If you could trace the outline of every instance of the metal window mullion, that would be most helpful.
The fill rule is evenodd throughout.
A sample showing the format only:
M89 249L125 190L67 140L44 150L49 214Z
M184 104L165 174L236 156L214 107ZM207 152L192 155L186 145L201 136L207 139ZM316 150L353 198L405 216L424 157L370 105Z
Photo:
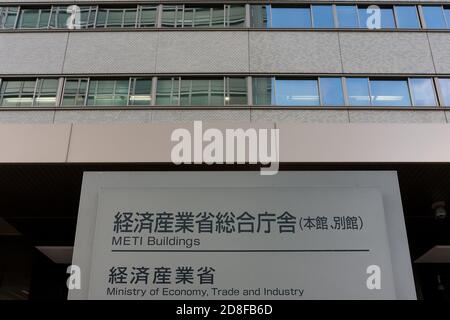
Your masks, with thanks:
M271 105L276 104L274 105L278 105L278 102L276 96L277 98L277 92L276 77L271 77L271 82L273 82L273 88L272 93L273 97L273 101L272 102L271 100ZM271 99L272 100L272 96ZM272 86L272 83L271 84Z
M315 29L315 24L313 10L313 5L311 4L309 4L310 12L311 28L314 29Z
M177 77L178 85L178 98L177 105L180 106L181 104L181 77Z
M393 13L394 19L395 29L399 29L397 14L397 7L398 7L397 5L393 5ZM380 21L382 18L383 17L380 17Z
M33 94L32 102L31 106L34 106L35 105L35 101L38 88L41 81L40 82L40 78L37 78L35 82L35 86ZM20 93L23 93L24 82L26 81L23 81L22 84L22 92Z
M339 28L339 24L337 15L337 11L336 4L332 4L332 10L333 16L334 28Z
M157 86L158 78L158 77L152 77L151 90L151 100L150 104L153 106L156 105Z
M136 85L136 78L132 78L130 77L128 81L127 99L127 101L126 106L130 106L130 101L132 93L131 91L132 89L132 85L131 85L133 82L133 91Z
M413 90L411 84L411 80L410 82L411 78L409 76L407 79L407 83L409 95L410 100L412 108L413 107L417 106L415 104L415 103L413 95Z
M345 106L349 106L350 105L349 101L348 92L346 81L346 77L342 76L344 77L341 77L341 82L342 88L344 99L344 104Z
M228 97L229 99L228 103L231 99L231 97L229 83L229 77L223 77L223 104L224 106L227 105L227 102L226 98Z
M252 76L248 76L247 78L246 76L247 91L246 89L247 95L247 102L248 106L253 106L253 81Z
M185 5L181 5L182 9L181 14L181 27L184 28L185 24ZM177 8L177 14L178 12L178 6ZM178 15L179 14L175 15L178 16ZM178 23L177 26L178 28Z
M251 26L251 8L249 3L245 4L245 26L246 28L250 28Z
M17 29L18 24L21 11L21 6L18 6L17 8L17 12L15 21L14 22L13 29Z
M163 7L163 4L159 4L156 8L156 17L155 25L157 28L161 28L162 26Z
M269 13L268 17L269 15L268 19L270 20L269 24L271 29L272 27L272 20L273 22L272 15L272 5L270 4L268 5L267 5L269 9Z
M90 88L90 78L91 77L87 78L86 90L85 95L83 106L87 106L88 105L88 101Z
M95 7L94 20L93 24L93 28L96 28L97 27L97 23L99 11L99 7L98 5L96 6ZM87 23L89 26L89 21ZM91 11L91 8L90 9Z
M357 22L358 28L362 28L361 26L361 21L359 13L359 5L357 4L355 4L356 12ZM367 28L367 25L364 27L363 28Z
M209 25L211 28L212 24L213 10L212 6L210 9L209 20Z
M55 106L60 106L62 102L63 93L64 87L64 78L62 77L61 76L58 80L58 84L56 97Z

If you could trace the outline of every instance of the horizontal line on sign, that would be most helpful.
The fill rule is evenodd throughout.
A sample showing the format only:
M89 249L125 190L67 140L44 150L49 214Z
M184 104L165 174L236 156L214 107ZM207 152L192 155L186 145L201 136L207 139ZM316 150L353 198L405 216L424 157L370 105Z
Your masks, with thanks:
M221 250L149 250L141 249L143 250L138 249L134 250L122 249L114 249L110 251L113 252L169 252L225 252L233 252L237 253L242 252L248 253L253 252L284 252L288 253L293 252L291 253L300 252L369 252L369 249L320 249L288 250L265 250L267 249L261 250L225 250L227 249Z

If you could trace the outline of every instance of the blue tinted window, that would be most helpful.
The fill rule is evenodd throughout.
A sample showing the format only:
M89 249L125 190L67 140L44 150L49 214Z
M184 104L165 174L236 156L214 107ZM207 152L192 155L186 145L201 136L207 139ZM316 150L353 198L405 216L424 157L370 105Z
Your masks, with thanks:
M336 8L338 20L338 26L341 28L356 28L358 27L358 23L357 8L355 5L337 5Z
M413 106L436 106L435 92L433 84L432 79L428 78L411 78L410 81L411 94L413 101Z
M443 8L440 6L423 6L422 8L425 21L426 25L426 28L431 29L442 29L446 28L446 24L445 21Z
M317 84L317 80L283 80L277 79L275 86L275 98L274 100L276 105L307 106L316 106L320 105Z
M372 100L372 105L377 106L411 106L407 82L406 80L370 80Z
M387 29L391 29L395 28L395 21L393 12L392 8L380 8L380 28ZM373 17L376 17L374 10L369 10L369 13L367 12L368 8L361 8L357 11L359 12L360 26L362 28L367 28L367 22L370 17L370 21L372 21L376 22L376 20L373 20Z
M351 106L370 106L370 100L369 91L368 78L346 78L346 82L348 97L348 101Z
M342 86L341 78L320 78L320 96L321 94L322 105L329 106L340 106L344 105L344 100Z
M276 7L272 7L272 28L310 28L311 24L310 9L308 8L290 8Z
M315 28L333 28L334 26L334 22L332 6L330 5L312 5L313 20L313 24Z
M442 79L439 79L439 83L443 100L444 107L445 106L450 106L450 78L446 78Z
M416 6L395 6L395 9L397 21L397 27L400 28L420 28L420 25L418 17L417 12Z

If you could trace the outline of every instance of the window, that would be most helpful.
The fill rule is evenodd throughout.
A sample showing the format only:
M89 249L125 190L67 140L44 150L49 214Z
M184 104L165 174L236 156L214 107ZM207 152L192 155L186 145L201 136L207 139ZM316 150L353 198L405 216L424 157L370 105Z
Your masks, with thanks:
M441 101L442 104L447 107L450 107L450 78L441 78L439 79L439 83L441 94L441 96L443 101Z
M51 8L48 9L23 9L20 11L19 28L48 28Z
M9 81L2 81L1 92L1 106L10 107L31 107L33 102L33 98L36 84L36 80L27 80Z
M56 98L58 87L58 79L39 79L37 83L36 90L34 98L33 106L42 107L50 107L56 105Z
M446 24L443 7L441 6L422 6L422 10L426 28L429 29L444 29L447 27Z
M58 79L36 79L34 80L7 80L2 82L0 93L0 105L7 107L30 107L34 106L41 107L50 107L56 105L56 99L58 84Z
M89 85L87 104L89 106L127 106L128 97L129 79L111 80L92 80L91 78Z
M291 7L289 8L285 7L271 7L271 28L311 28L311 15L309 7Z
M0 7L0 28L8 29L15 28L18 15L18 8L16 7Z
M332 5L312 5L313 25L316 28L333 28L334 26L333 8Z
M371 102L370 100L369 85L368 78L346 78L346 82L348 97L348 102L350 106L370 106Z
M129 105L136 106L150 105L152 96L151 90L152 88L152 83L151 79L131 78L130 88Z
M410 78L409 81L411 92L412 101L414 106L436 106L436 100L435 91L432 79L428 78Z
M389 107L396 106L411 106L411 103L409 95L408 85L406 80L372 80L371 78L370 82L371 98L373 106L385 106Z
M358 20L358 15L357 6L355 5L337 5L336 8L337 15L338 21L338 27L341 28L358 28L359 25Z
M247 87L245 78L232 78L202 79L186 79L175 77L177 78L159 79L157 85L156 105L207 106L217 106L243 104L247 104Z
M98 11L96 27L114 28L131 27L136 27L137 12L137 8L101 8Z
M342 78L319 78L319 83L321 100L321 104L325 106L342 106L345 104L343 92L342 87Z
M380 28L385 29L394 29L395 27L395 22L393 10L392 8L385 7L383 8L384 7L380 8ZM369 18L373 15L373 13L370 9L368 14L367 9L367 7L363 7L358 9L359 14L359 18L360 28L367 28L367 22Z
M242 5L229 5L201 7L195 6L182 6L184 5L168 6L163 6L162 21L162 26L165 27L243 27L245 24L245 7Z
M398 29L399 28L406 28L415 29L420 28L420 23L418 17L417 10L416 6L395 6L395 12L397 24Z
M88 78L83 78L81 79L65 79L63 98L62 103L63 106L84 106L86 103L86 97L88 82Z
M309 80L276 79L275 82L274 98L272 101L277 105L284 106L316 106L320 105L318 89L317 80L313 79Z

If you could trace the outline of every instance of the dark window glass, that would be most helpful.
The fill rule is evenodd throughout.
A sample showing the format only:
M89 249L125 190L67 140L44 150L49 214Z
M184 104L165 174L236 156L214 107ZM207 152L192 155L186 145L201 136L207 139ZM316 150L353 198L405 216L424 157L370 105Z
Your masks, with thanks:
M319 98L317 83L317 80L293 80L275 79L275 105L298 106L316 106L320 105Z
M310 7L293 7L289 8L283 7L272 7L271 14L271 27L276 28L311 28L311 22Z
M440 91L441 89L441 95L443 100L442 102L444 106L450 107L450 78L443 78L439 79Z
M359 24L358 23L358 15L357 6L355 5L338 5L337 4L336 9L338 20L338 24L339 28L358 28Z
M313 25L316 28L333 28L334 26L334 22L332 5L312 5Z
M406 80L370 80L370 84L372 99L372 105L377 106L411 106L411 103L409 95L408 85Z
M319 81L320 93L322 105L327 106L342 106L345 104L344 99L342 87L342 82L341 78L320 78Z
M368 78L346 78L346 82L348 97L348 101L350 106L370 106L370 100L369 87Z
M400 28L409 28L413 29L420 28L420 23L418 17L417 10L416 6L395 6L395 10L397 23L397 27Z
M444 15L444 11L442 7L443 6L422 6L423 15L425 20L426 28L431 29L444 29L446 28L446 24Z
M411 94L414 106L436 106L436 102L435 91L432 79L428 78L411 78L409 81L410 84Z

